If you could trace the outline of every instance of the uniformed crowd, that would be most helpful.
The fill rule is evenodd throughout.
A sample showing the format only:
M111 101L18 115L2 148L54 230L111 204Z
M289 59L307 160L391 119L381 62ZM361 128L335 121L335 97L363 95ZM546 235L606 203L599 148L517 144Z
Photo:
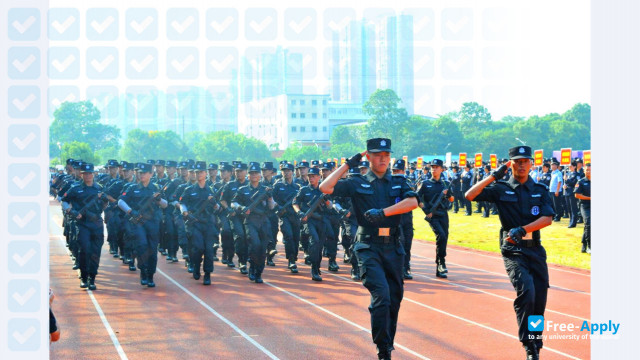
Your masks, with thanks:
M445 261L449 229L448 210L472 215L472 204L465 195L475 185L509 181L512 171L506 158L499 162L500 177L487 165L474 169L468 162L462 169L454 161L448 169L440 158L427 163L422 169L416 169L416 163L405 164L404 159L391 163L377 162L376 166L385 165L381 172L370 169L371 164L360 156L350 157L344 167L333 162L281 161L277 170L271 162L245 164L239 161L212 163L197 161L148 160L144 163L109 160L101 171L81 160L67 159L65 174L56 174L51 181L51 194L62 203L64 235L74 263L73 270L79 270L80 287L95 290L105 225L110 253L132 271L140 271L140 285L155 288L154 278L159 253L170 263L179 262L178 249L187 270L194 279L209 285L216 260L230 268L236 268L252 282L261 283L265 266L275 266L276 245L279 232L285 248L287 272L298 273L297 261L301 250L313 281L322 281L321 262L327 257L327 271L335 272L340 269L337 260L338 242L344 250L343 263L351 265L351 279L362 281L371 293L372 335L382 359L390 357L404 279L412 279L410 259L413 234L413 217L408 199L415 198L436 237L436 276L446 278L448 271ZM571 228L584 221L583 252L590 252L590 163L585 169L578 158L567 169L561 170L556 159L548 159L541 168L531 168L530 179L548 192L553 202L547 212L553 214L555 222L568 216ZM495 198L487 195L478 196L476 213L499 215L504 224L503 201L510 202L508 192ZM368 156L390 152L390 139L371 139L367 144ZM402 261L397 270L384 268L376 275L375 257L391 262ZM399 256L392 259L383 248L389 244ZM533 217L543 216L535 205L531 211ZM386 293L377 285L381 278L385 279ZM505 239L510 233L511 226L505 229ZM371 251L379 245L381 250Z

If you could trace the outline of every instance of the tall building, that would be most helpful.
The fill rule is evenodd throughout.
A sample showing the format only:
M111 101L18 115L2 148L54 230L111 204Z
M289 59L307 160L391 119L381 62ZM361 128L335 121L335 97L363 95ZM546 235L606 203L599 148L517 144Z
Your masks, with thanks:
M303 83L302 58L302 54L290 52L289 50L278 47L269 52L267 49L257 54L248 54L242 58L240 82L240 98L241 102L247 102L289 93L302 93Z
M403 105L409 114L414 114L414 68L413 45L413 17L410 15L400 15L387 17L379 22L377 29L377 42L379 51L377 59L378 65L377 87L381 89L393 89L403 102Z

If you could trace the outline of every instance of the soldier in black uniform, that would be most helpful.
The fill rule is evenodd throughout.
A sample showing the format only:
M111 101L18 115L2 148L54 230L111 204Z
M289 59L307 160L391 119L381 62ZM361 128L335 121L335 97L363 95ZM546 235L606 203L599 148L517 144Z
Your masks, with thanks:
M467 162L464 167L465 169L461 179L461 193L463 194L471 188L474 178L473 173L471 170L471 166L469 162ZM472 216L472 208L471 201L467 200L464 195L462 200L464 205L465 211L465 216Z
M274 184L273 197L279 207L278 215L279 219L280 230L282 234L286 257L288 261L288 269L293 273L298 273L296 262L298 259L298 248L300 240L300 221L291 205L301 186L293 180L293 172L294 168L293 164L283 164L282 171L283 178Z
M151 287L156 287L153 278L156 271L157 261L157 252L161 214L157 207L163 208L167 208L167 201L161 197L161 190L159 186L150 182L152 168L150 164L139 164L139 183L133 186L128 187L119 198L118 205L128 216L133 225L133 230L136 237L136 251L138 259L138 268L140 269L141 285Z
M370 166L370 162L368 161L361 161L359 165L359 170L361 175L365 175L369 170Z
M579 179L579 174L576 170L577 163L573 160L570 166L569 165L569 170L565 172L564 177L563 193L565 201L566 208L569 213L569 223L568 228L575 228L577 223L577 216L578 210L577 199L574 195L574 191L576 186Z
M276 205L272 197L272 189L261 184L260 165L256 163L249 168L249 184L240 187L235 194L230 205L240 216L244 217L244 223L250 261L249 276L249 280L256 283L263 283L262 274L265 266L266 250L268 244L271 238L271 229L268 214ZM252 209L248 208L257 202L257 205Z
M436 237L436 277L447 278L448 271L445 261L449 230L449 220L447 211L450 207L450 203L453 202L453 196L449 190L449 183L441 179L443 161L440 159L434 159L431 163L431 170L432 176L430 180L423 181L418 191L419 199L419 205L426 215L425 219L429 224Z
M248 167L247 164L239 163L234 167L236 180L230 181L223 187L220 198L220 202L227 211L234 239L235 251L238 257L239 267L240 272L244 275L248 274L246 263L248 259L248 247L243 223L243 219L232 210L231 205L232 200L239 188L246 185L246 175Z
M406 280L413 278L410 265L412 242L414 234L413 221L413 212L408 212L401 215L402 242L405 252L403 271L403 278ZM405 171L404 172L405 164L404 159L398 159L392 166L392 170L393 176L400 176L404 177ZM407 178L407 182L412 189L414 189L413 184Z
M296 177L296 182L300 183L300 187L309 185L308 174L309 166L309 162L305 161L300 161L302 162L299 162L296 169L299 171L299 177Z
M271 236L268 244L266 250L266 264L270 266L276 266L273 260L274 256L278 253L276 249L277 242L278 226L279 221L278 216L271 212L267 215L270 224L269 224L272 236ZM264 162L261 167L262 175L262 179L261 184L269 188L273 189L276 180L274 177L275 170L272 162Z
M362 177L351 177L338 181L349 168L357 167L365 152L357 154L352 157L320 185L323 193L351 197L355 215L359 224L354 251L357 258L363 284L371 293L371 302L369 309L371 318L373 342L377 345L379 359L390 359L396 330L399 309L403 296L403 283L402 274L405 252L401 242L400 229L401 214L417 208L417 195L409 186L404 178L392 176L388 170L391 150L391 139L377 138L367 140L367 157L370 162L370 170Z
M344 220L345 233L343 236L348 239L349 243L348 256L349 257L348 261L351 265L351 278L356 281L361 281L358 264L358 260L354 252L354 247L356 243L356 237L358 226L357 219L354 212L353 201L348 197L339 197L348 201L348 208L343 206L344 209L348 209L349 213L345 215ZM348 173L348 178L362 176L360 173L358 168L349 168ZM345 247L345 253L347 251Z
M119 257L118 251L117 232L116 228L114 226L115 220L113 220L115 214L119 212L115 206L108 206L104 212L104 221L107 226L107 241L109 245L109 251L115 258ZM105 191L112 185L120 180L119 173L120 165L116 159L109 159L107 163L108 174L107 178L103 180L102 186Z
M190 262L193 266L193 278L198 281L200 277L200 267L201 263L204 274L203 285L211 285L210 274L214 269L213 261L214 251L214 240L218 235L214 220L214 212L220 208L215 200L213 191L210 187L206 185L207 179L206 163L203 161L198 161L195 165L196 178L197 183L190 186L186 187L179 199L182 216L186 219L185 224L186 230L191 238L191 250L189 254Z
M104 243L104 228L101 213L108 200L106 196L102 193L102 187L94 182L94 168L93 164L84 164L81 168L83 183L71 187L62 197L62 205L63 209L71 218L75 219L78 231L78 243L79 247L78 256L81 281L80 287L92 290L96 290L95 279L98 272L101 248Z
M465 195L467 199L487 201L496 203L499 209L499 216L502 227L500 241L501 251L506 269L517 295L514 304L519 329L518 334L527 354L527 359L539 359L538 354L542 346L542 332L528 330L528 316L533 315L544 315L547 299L547 291L549 287L549 278L546 260L546 252L541 243L539 230L552 224L554 213L551 197L547 186L533 181L529 175L533 160L531 148L527 146L519 146L509 149L510 162L502 166L490 176L470 189ZM509 181L501 180L510 165L513 172ZM495 180L495 184L489 185Z
M305 216L305 213L315 201L320 197L324 198L323 194L319 191L320 172L319 168L311 167L308 173L309 181L309 185L301 188L294 199L292 205L299 217L303 227L303 232L309 236L308 259L311 266L311 278L315 281L322 281L320 274L320 268L322 257L322 250L326 237L326 227L322 219L327 207L321 204L329 201L323 200L320 201L320 205L309 216Z
M579 201L580 211L582 215L584 223L584 231L582 239L582 252L591 253L590 228L590 205L591 169L591 164L587 163L584 168L585 170L585 177L579 180L574 192L576 197Z
M463 194L461 190L461 175L459 171L459 167L457 166L452 166L451 183L451 187L454 198L453 207L453 213L457 213L461 207L464 207L464 199Z
M335 208L335 200L333 196L326 196L325 199L331 202L331 206L326 211L322 219L325 225L326 239L324 243L324 247L323 256L328 258L328 270L336 273L339 269L339 266L336 261L338 239L340 224L340 218L341 216ZM321 181L327 178L332 172L334 168L334 164L331 162L325 162L320 165L321 175ZM337 208L341 208L339 204Z
M230 222L225 213L219 213L218 218L220 223L219 225L221 236L222 254L222 258L221 262L231 268L235 267L233 260L235 253L233 235ZM221 162L219 167L220 171L220 181L214 184L214 189L216 193L217 200L221 201L222 190L231 180L231 175L233 172L233 166L225 162Z

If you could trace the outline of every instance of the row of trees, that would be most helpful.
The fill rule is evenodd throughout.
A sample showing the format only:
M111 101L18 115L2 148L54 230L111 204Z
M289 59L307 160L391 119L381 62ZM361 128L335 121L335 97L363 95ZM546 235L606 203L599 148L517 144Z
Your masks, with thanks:
M50 155L52 164L61 164L65 158L79 158L99 164L111 158L144 161L148 159L176 159L194 158L209 161L235 160L248 161L273 161L277 160L338 158L364 151L366 139L373 137L387 137L392 139L395 156L407 155L411 158L423 155L442 155L447 152L494 153L501 157L506 155L506 149L522 141L536 149L542 149L548 154L563 147L571 147L577 150L591 149L590 134L591 110L588 104L578 103L562 114L553 113L542 116L521 117L507 116L495 121L486 107L474 102L464 103L459 111L452 112L433 118L417 115L409 116L402 106L402 101L393 90L377 90L363 106L363 110L370 118L365 125L336 127L331 134L331 149L324 152L317 146L290 145L278 159L274 159L270 150L262 141L229 131L186 133L183 139L173 131L145 131L137 128L128 133L122 144L119 128L99 123L101 113L88 101L63 103L54 113L54 120L50 127Z

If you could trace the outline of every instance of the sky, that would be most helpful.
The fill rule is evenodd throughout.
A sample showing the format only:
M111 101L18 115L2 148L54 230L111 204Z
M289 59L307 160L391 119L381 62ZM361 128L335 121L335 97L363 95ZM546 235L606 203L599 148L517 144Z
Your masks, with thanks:
M129 86L152 86L162 90L172 86L226 86L229 80L212 80L208 75L211 60L209 48L235 48L238 54L229 61L236 64L247 48L266 47L302 48L310 54L304 68L304 93L329 93L330 79L325 57L332 41L325 35L326 25L333 21L334 26L343 16L361 18L389 12L414 14L414 63L416 68L415 89L415 112L423 115L434 116L458 109L463 102L475 101L487 107L496 120L506 115L527 116L567 111L577 102L590 102L590 3L586 1L539 1L535 2L499 1L357 1L345 6L345 2L330 0L317 7L317 3L290 0L274 2L267 8L262 1L245 1L234 3L235 9L213 10L228 3L187 0L178 2L122 1L100 4L66 0L52 0L49 8L69 8L78 10L79 37L73 41L51 39L50 47L77 48L79 56L77 79L51 79L51 85L79 85L79 98L85 97L86 85L116 86L123 93ZM87 9L114 8L118 33L115 38L105 41L90 40L87 35L91 21ZM116 78L95 80L86 76L91 65L88 49L116 48L118 71ZM142 80L131 75L128 53L141 48L155 49L156 76ZM127 24L136 19L138 27L145 25L143 18L135 19L137 8L155 8L156 13L148 26L157 33L148 40L136 38ZM196 63L195 77L177 74L169 66L175 64L182 69ZM222 34L229 29L237 29L236 33L225 39L213 41L208 38L214 30ZM196 49L191 63L184 57L170 58L176 53L187 54L183 48ZM195 10L193 21L188 21L189 12L176 11L176 7ZM224 59L218 60L217 67L225 64ZM62 14L58 25L68 17ZM103 14L107 12L93 10L93 14Z

